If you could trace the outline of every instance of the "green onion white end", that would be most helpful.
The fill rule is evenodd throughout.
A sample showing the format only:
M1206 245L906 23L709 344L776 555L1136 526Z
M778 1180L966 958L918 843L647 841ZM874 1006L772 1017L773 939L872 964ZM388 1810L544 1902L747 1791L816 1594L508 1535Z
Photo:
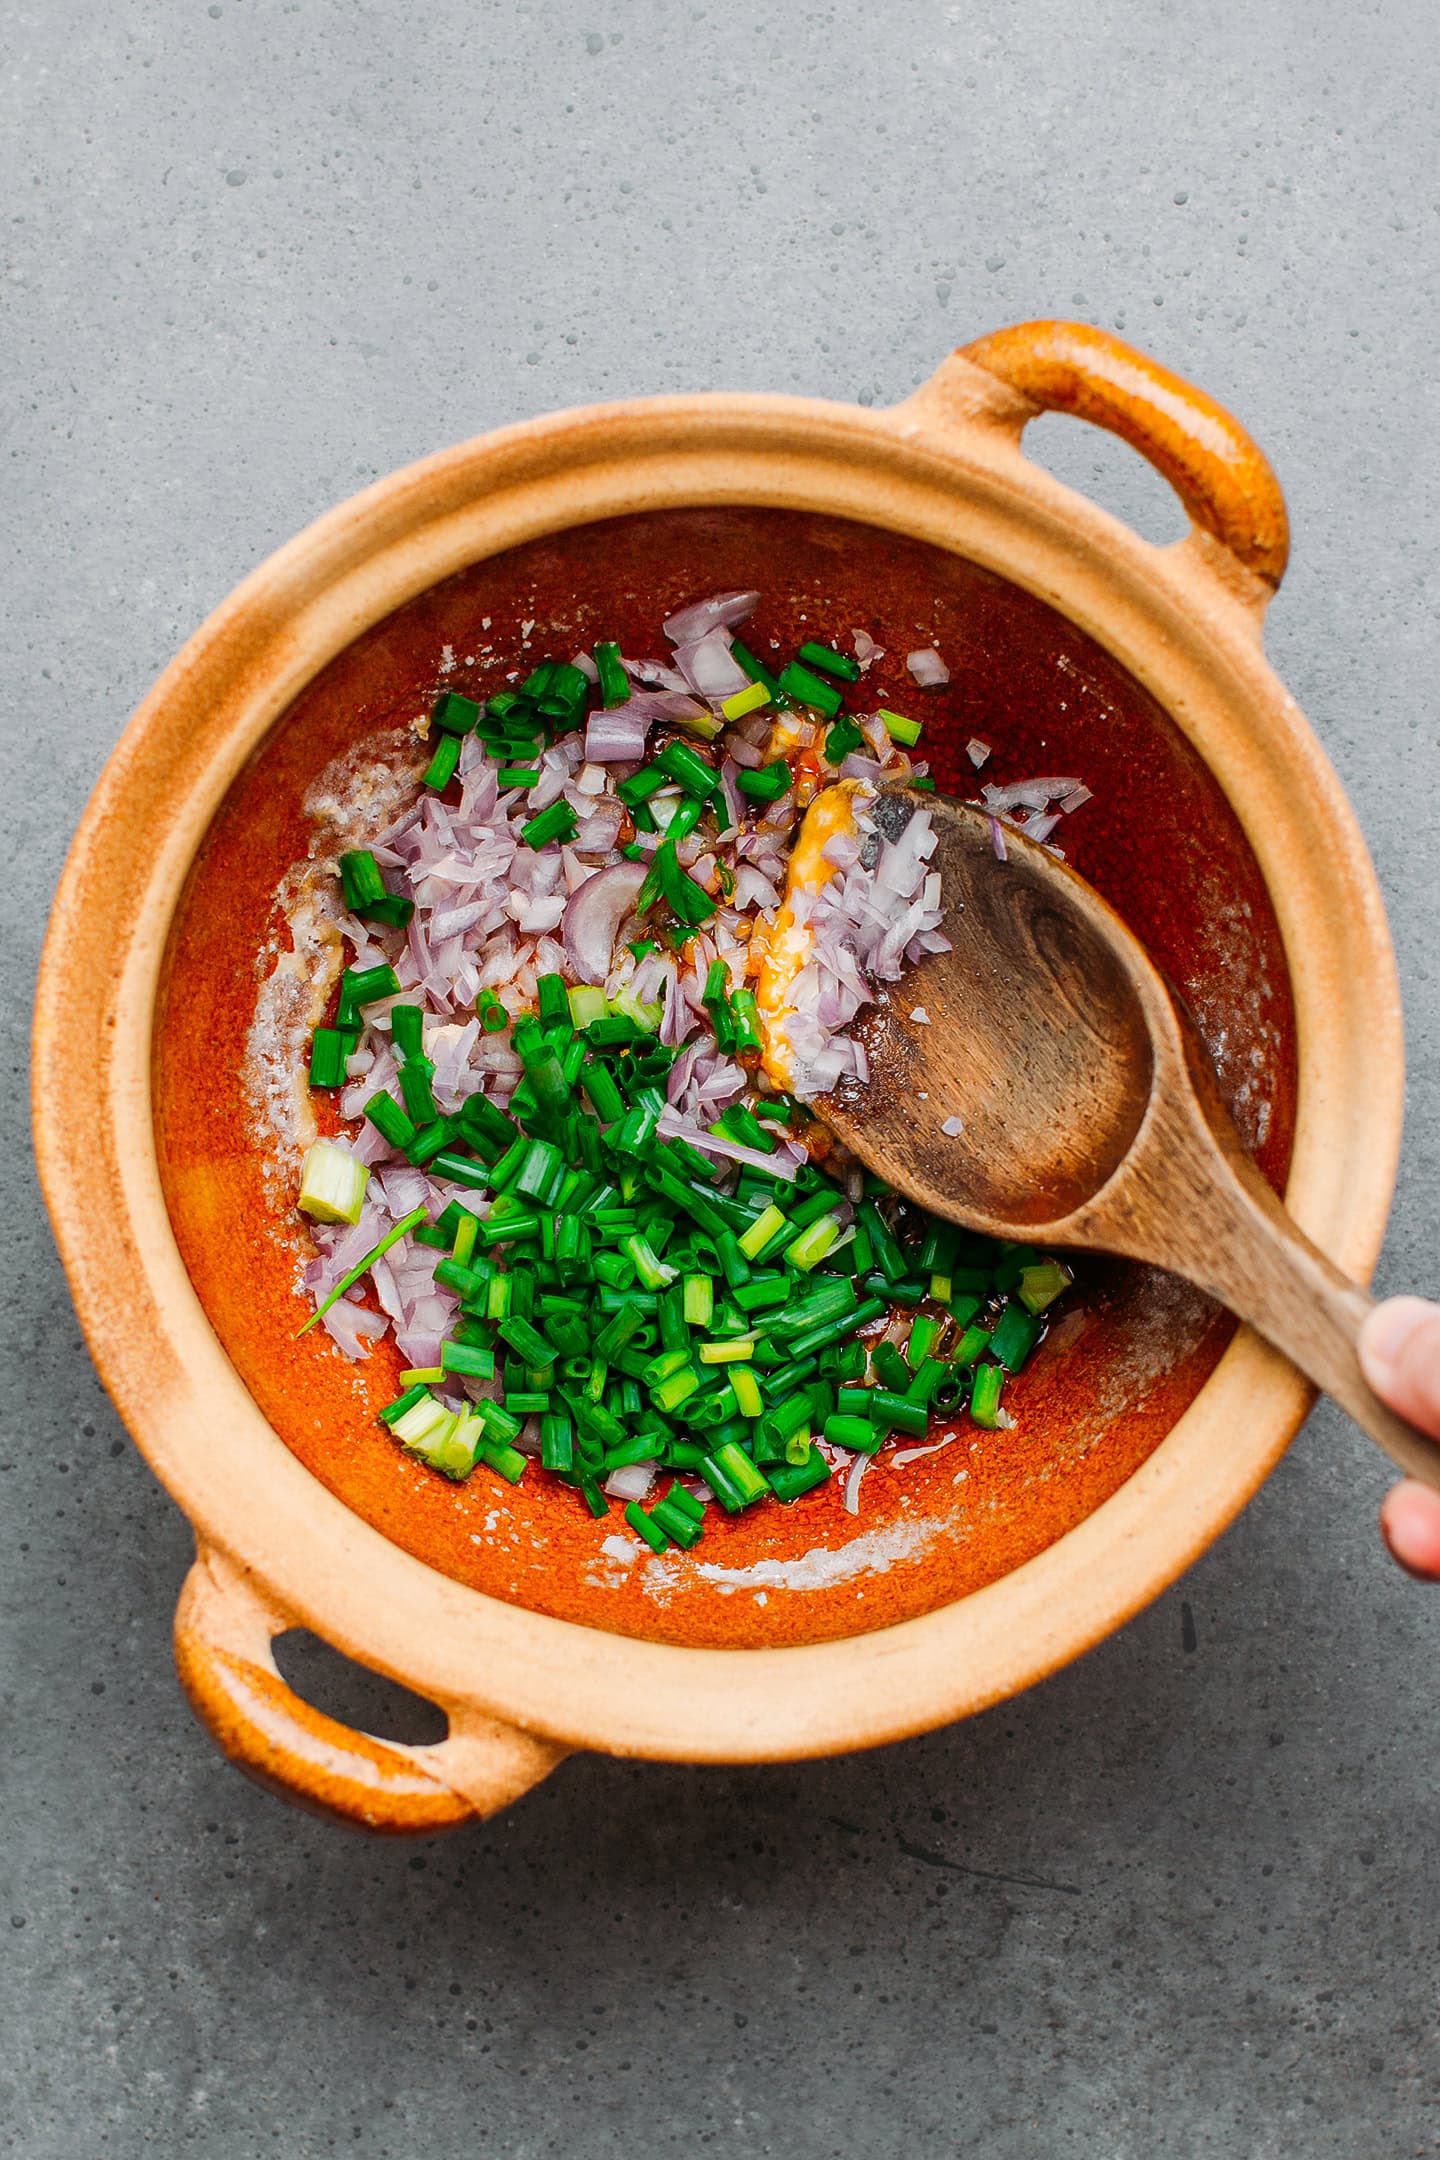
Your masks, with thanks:
M356 1224L360 1218L370 1173L345 1147L324 1139L313 1142L305 1157L297 1205L318 1222Z

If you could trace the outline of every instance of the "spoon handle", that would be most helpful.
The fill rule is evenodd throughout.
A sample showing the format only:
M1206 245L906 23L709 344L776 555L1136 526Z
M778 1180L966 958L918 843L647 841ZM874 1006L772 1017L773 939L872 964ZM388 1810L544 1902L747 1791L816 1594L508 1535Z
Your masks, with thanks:
M1375 1302L1362 1287L1341 1272L1300 1230L1248 1156L1207 1132L1208 1146L1197 1148L1194 1129L1176 1138L1164 1172L1164 1253L1156 1246L1145 1256L1188 1276L1251 1325L1347 1411L1364 1432L1407 1474L1440 1491L1440 1444L1389 1409L1370 1388L1359 1363L1358 1338L1363 1321Z

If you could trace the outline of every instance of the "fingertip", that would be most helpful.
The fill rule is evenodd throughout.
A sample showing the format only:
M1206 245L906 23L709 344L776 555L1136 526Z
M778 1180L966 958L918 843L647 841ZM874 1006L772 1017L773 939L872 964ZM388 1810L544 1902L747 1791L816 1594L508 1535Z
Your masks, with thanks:
M1440 1306L1411 1295L1387 1300L1369 1311L1357 1338L1360 1360L1370 1386L1394 1409L1427 1432L1440 1432Z
M1399 1565L1416 1578L1428 1581L1440 1580L1440 1494L1414 1481L1408 1479L1390 1488L1381 1507L1380 1526L1389 1550Z

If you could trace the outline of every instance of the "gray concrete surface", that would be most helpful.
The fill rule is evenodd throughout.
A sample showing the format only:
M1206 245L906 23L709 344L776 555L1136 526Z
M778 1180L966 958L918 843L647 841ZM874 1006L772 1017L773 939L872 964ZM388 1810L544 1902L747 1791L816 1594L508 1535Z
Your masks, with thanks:
M8 0L3 9L3 294L5 972L4 1767L0 2149L32 2159L358 2155L944 2155L1383 2160L1436 2151L1436 1654L1440 1601L1392 1571L1371 1529L1384 1469L1336 1414L1321 1412L1241 1523L1172 1594L1080 1665L988 1717L884 1753L811 1767L701 1772L577 1760L507 1819L447 1843L375 1848L287 1813L219 1764L180 1703L167 1638L188 1538L121 1431L82 1350L29 1169L23 1105L28 995L47 903L74 820L129 710L176 644L259 556L370 476L475 429L593 396L722 384L894 399L963 336L1036 313L1073 312L1123 329L1232 403L1274 455L1292 500L1298 547L1269 643L1351 789L1389 896L1406 987L1413 1067L1404 1177L1382 1274L1389 1285L1437 1283L1437 821L1436 29L1427 0L1201 0L900 0L762 7L753 0L427 0ZM1034 447L1153 532L1175 513L1131 455L1051 420ZM379 1718L378 1690L350 1680L350 1709Z

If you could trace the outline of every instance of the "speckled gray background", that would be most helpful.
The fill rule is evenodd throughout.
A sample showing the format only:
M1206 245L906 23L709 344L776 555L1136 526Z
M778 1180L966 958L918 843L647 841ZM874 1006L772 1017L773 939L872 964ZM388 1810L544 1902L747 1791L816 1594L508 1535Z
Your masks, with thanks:
M633 392L724 385L895 399L959 339L1035 313L1075 313L1124 330L1231 403L1276 457L1298 537L1269 644L1349 785L1387 888L1406 986L1412 1067L1404 1177L1383 1271L1390 1285L1434 1283L1440 1129L1435 942L1437 812L1436 25L1430 0L1008 0L773 5L463 0L13 0L2 8L4 735L7 874L4 1486L3 2149L31 2160L250 2155L731 2155L1396 2160L1437 2150L1436 1786L1440 1601L1392 1571L1371 1529L1384 1468L1335 1413L1321 1412L1241 1523L1174 1592L1076 1668L976 1722L877 1755L807 1767L707 1772L574 1761L509 1817L443 1844L368 1846L287 1812L220 1765L182 1707L167 1641L188 1535L123 1435L81 1348L28 1165L23 1106L27 1002L46 906L74 820L129 710L176 644L262 554L364 480L459 436L551 406ZM1054 419L1032 448L1158 536L1179 520L1131 454ZM340 1699L378 1717L365 1679Z

